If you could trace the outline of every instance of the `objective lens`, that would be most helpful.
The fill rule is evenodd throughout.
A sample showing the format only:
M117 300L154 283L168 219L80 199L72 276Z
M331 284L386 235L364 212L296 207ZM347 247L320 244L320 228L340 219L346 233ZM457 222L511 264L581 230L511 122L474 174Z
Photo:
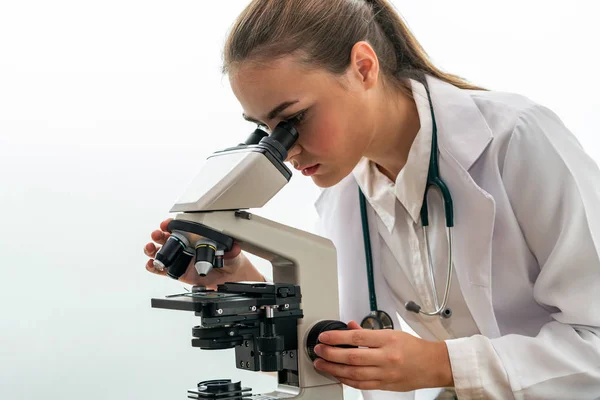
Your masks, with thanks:
M215 242L209 239L202 239L196 242L195 249L195 253L196 261L195 266L197 273L201 276L206 276L210 271L213 267L215 259L215 254L217 250L217 246Z
M167 270L167 275L172 278L177 280L185 273L190 263L194 256L194 251L191 247L187 247L179 256Z
M177 231L173 231L167 241L158 251L153 262L153 265L157 270L162 271L170 266L178 257L189 244L189 242L183 234Z

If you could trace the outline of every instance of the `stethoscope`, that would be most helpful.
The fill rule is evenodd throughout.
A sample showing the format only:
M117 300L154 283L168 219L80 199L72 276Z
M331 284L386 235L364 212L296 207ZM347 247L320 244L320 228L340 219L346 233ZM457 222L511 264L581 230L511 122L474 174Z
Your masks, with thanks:
M443 318L450 318L452 314L451 309L447 307L453 269L452 243L453 211L452 199L449 189L439 175L438 156L437 127L431 97L426 82L424 82L430 108L432 120L432 139L431 150L427 180L422 207L420 213L428 259L431 285L435 309L434 311L423 311L420 305L413 301L408 301L405 305L406 310L419 314L430 316L438 315ZM435 281L433 264L427 234L427 229L429 225L427 199L427 192L432 187L437 188L440 192L443 200L447 231L448 253L448 261L446 285L442 303L439 303ZM370 305L370 313L361 321L361 327L365 329L393 329L393 322L389 314L382 310L378 310L374 283L373 266L365 196L359 188L359 196L362 227L365 251Z

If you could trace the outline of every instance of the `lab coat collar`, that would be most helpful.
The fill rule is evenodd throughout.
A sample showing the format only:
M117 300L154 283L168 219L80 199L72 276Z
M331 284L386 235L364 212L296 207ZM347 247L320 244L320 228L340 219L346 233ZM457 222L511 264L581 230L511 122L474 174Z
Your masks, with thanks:
M428 75L426 79L430 92L437 126L438 138L438 144L440 148L445 148L458 162L467 172L483 152L492 139L492 132L468 90L460 89L450 84Z

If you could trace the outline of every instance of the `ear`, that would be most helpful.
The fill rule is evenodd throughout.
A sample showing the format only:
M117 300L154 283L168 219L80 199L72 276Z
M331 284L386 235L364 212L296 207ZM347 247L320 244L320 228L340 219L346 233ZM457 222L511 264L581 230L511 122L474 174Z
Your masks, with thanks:
M351 76L365 89L370 89L377 83L379 71L379 65L377 56L370 44L365 41L356 42L351 51L349 70Z

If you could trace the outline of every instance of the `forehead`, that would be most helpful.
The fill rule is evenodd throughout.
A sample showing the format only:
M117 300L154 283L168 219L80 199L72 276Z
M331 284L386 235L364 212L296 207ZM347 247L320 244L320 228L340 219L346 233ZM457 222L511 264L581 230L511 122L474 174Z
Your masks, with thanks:
M295 57L288 56L266 64L249 63L242 65L230 73L229 78L233 92L242 106L245 114L257 118L264 118L266 113L282 102L298 100L302 103L309 101L327 90L327 86L332 85L332 75L321 69L310 69L300 64Z

